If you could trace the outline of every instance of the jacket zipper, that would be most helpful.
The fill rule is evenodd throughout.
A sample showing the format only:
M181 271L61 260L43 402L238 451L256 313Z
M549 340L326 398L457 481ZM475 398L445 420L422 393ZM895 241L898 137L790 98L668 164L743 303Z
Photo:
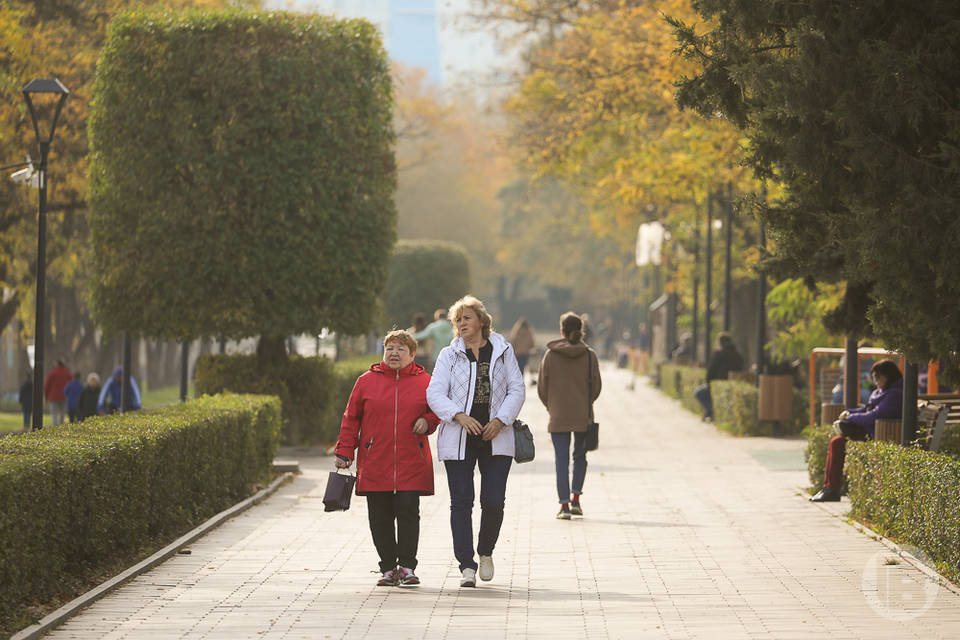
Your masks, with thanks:
M468 385L464 408L463 412L469 416L467 404L469 403L471 391L474 386L474 368L468 358L468 366L470 366L469 384ZM461 426L460 448L459 457L460 461L465 458L465 452L466 430Z
M398 491L398 450L397 446L398 428L398 402L399 380L400 376L399 371L397 371L395 381L395 398L394 431L394 492Z

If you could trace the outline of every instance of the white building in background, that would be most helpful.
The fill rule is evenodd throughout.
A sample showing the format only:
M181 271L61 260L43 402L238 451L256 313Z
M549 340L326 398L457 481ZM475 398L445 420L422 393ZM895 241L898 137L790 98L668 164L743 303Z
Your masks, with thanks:
M478 9L474 0L267 0L266 6L271 9L284 9L336 15L347 18L366 18L379 27L384 35L385 45L391 58L409 67L418 67L426 70L429 78L433 83L447 88L466 83L480 90L495 90L498 84L496 77L497 68L509 67L512 57L500 51L495 34L489 26L480 24L469 15Z

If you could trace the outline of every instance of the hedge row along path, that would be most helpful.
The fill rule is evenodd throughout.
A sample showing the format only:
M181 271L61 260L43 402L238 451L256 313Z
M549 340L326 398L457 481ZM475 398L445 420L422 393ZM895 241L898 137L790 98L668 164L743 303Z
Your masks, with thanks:
M369 536L364 499L346 513L324 513L321 500L330 458L300 458L303 474L272 497L192 544L192 554L177 556L109 595L53 632L51 638L325 638L631 638L708 639L783 638L960 638L960 599L871 539L798 495L797 487L808 484L802 461L803 441L729 437L639 380L632 391L628 373L606 366L604 390L595 410L601 425L601 450L591 454L584 502L585 519L555 521L553 457L543 411L531 387L523 415L536 431L538 459L512 470L494 581L461 591L451 549L448 496L443 471L437 468L437 496L422 499L419 588L375 588L376 556Z

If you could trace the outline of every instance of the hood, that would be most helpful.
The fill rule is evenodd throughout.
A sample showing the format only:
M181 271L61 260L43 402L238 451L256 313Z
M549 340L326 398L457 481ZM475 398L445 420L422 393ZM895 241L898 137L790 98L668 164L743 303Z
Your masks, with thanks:
M415 362L413 362L406 367L399 370L399 374L402 376L411 376L420 375L426 373L426 369L421 365ZM395 371L382 361L372 364L370 370L371 372L389 375L394 375Z
M550 351L569 358L577 358L586 353L588 348L585 343L581 342L574 344L565 339L558 339L548 343L547 347Z

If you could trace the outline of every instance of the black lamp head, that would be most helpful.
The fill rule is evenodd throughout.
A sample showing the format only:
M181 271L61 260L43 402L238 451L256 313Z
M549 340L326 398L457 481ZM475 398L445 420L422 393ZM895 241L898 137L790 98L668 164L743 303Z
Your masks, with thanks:
M57 79L49 78L47 79L36 79L30 82L22 91L30 113L37 140L41 144L50 144L53 139L57 123L63 106L70 91ZM41 136L37 112L32 97L41 94L52 94L57 97L49 127L49 133L45 141Z

